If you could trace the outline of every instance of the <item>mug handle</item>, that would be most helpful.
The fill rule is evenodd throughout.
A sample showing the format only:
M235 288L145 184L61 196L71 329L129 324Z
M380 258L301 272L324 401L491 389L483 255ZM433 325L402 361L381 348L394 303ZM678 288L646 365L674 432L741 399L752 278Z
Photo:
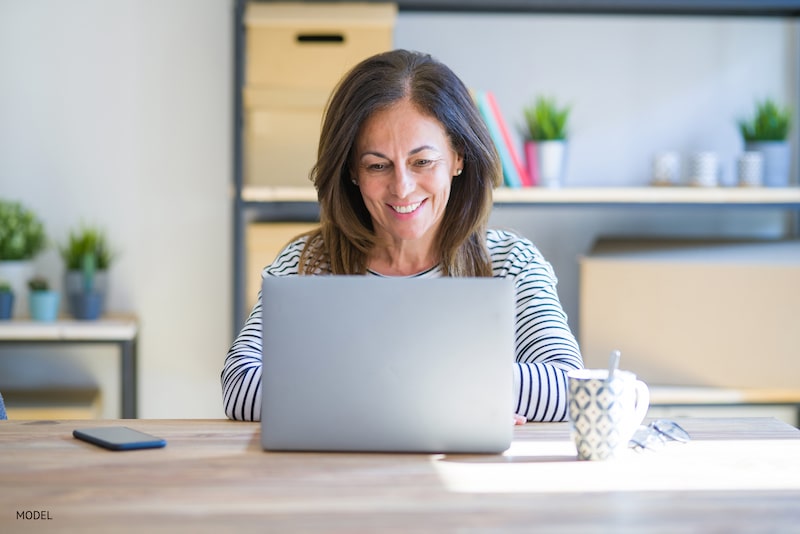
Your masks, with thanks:
M649 409L650 401L650 395L648 386L642 380L636 380L635 384L636 390L636 406L633 419L636 422L634 426L635 427L641 424L645 417Z

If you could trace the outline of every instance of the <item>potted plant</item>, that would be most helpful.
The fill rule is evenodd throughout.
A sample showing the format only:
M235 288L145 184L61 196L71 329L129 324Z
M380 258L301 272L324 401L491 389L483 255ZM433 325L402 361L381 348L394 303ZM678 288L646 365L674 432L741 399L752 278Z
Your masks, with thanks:
M41 276L35 276L28 281L29 293L29 306L32 319L38 321L54 321L58 315L60 296L58 292L50 289L49 283L47 279Z
M10 284L4 280L0 280L0 320L6 320L11 319L13 310L14 294Z
M567 127L571 106L559 106L554 98L539 96L534 104L525 108L524 113L527 127L525 149L529 172L538 178L538 183L547 187L560 187L563 182L566 165L566 155L568 131Z
M47 242L43 223L33 212L18 202L0 199L0 278L6 280L14 294L21 295L25 292L27 282L33 274L33 260L36 255L46 248ZM13 313L18 317L27 315L27 300L19 299Z
M751 118L738 121L738 126L744 142L746 152L761 152L763 162L763 184L772 187L786 187L789 181L790 161L790 149L788 141L788 137L791 127L791 110L787 107L780 106L773 100L769 98L756 103L755 113Z
M113 258L102 229L89 226L83 226L70 232L66 244L61 247L61 254L66 266L65 287L69 312L77 319L97 319L103 312L108 283L108 270Z

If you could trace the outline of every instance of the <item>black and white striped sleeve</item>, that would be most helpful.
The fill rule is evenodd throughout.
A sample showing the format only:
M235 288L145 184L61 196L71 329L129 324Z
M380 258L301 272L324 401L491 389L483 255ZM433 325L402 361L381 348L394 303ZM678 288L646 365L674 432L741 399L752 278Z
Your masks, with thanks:
M516 412L532 421L564 421L567 417L567 384L566 375L569 370L584 367L578 344L567 323L567 317L561 305L556 289L557 279L551 266L531 242L510 232L494 231L489 232L487 241L492 258L494 276L514 278L516 291L516 363L514 367L514 395Z
M259 290L257 302L226 356L221 376L224 412L229 419L248 421L259 421L261 413L262 353L262 334L261 291ZM271 276L292 276L298 274L299 259L305 242L302 238L287 246L276 258L273 262L262 271L262 277Z

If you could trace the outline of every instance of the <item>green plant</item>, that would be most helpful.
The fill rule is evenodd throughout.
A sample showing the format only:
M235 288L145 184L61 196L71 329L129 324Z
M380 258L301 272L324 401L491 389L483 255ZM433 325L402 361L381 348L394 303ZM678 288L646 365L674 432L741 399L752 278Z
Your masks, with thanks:
M528 132L528 138L534 141L559 140L564 140L567 136L567 123L571 110L571 106L566 106L560 107L556 102L555 98L549 98L540 96L536 100L534 104L525 108L524 111Z
M88 262L92 264L94 270L107 270L113 259L113 255L108 246L104 232L99 228L87 226L82 226L76 230L70 231L67 243L59 249L66 266L67 270L85 270Z
M740 120L738 123L741 134L745 142L768 141L782 141L787 139L791 124L791 111L788 106L783 108L770 99L766 99L762 102L756 102L756 109L755 114L750 120Z
M0 260L30 260L46 247L46 237L43 224L34 213L19 203L0 199Z
M28 281L28 286L31 291L49 291L49 282L45 277L41 276L35 276Z
M12 291L11 286L8 282L4 280L0 280L0 293L11 293Z

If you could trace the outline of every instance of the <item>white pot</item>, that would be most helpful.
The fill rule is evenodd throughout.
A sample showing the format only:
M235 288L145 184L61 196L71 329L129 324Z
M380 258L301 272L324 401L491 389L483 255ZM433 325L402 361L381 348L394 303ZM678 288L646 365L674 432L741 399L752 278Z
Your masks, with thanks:
M0 262L0 279L9 283L15 295L13 314L12 318L19 318L28 317L29 313L28 298L28 281L34 276L34 264L32 260L4 260Z
M557 188L563 186L565 172L567 143L562 140L554 140L552 141L540 141L536 143L537 157L540 172L539 173L540 185L544 187Z

